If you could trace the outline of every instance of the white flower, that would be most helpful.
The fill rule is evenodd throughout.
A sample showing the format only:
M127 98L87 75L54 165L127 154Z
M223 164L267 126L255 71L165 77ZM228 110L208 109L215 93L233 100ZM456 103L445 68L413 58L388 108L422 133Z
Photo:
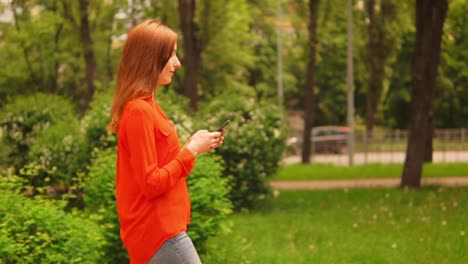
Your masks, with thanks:
M278 189L276 189L273 191L273 195L275 198L279 196L280 192Z

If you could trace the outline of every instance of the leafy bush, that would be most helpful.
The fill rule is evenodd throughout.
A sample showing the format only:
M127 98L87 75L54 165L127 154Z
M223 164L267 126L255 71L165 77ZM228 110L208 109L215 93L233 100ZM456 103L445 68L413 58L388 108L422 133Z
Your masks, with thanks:
M100 263L128 263L128 258L127 253L120 238L119 225L116 206L115 193L115 177L116 151L114 147L107 150L95 152L96 157L89 169L89 173L83 181L81 185L84 192L85 211L90 215L94 215L105 235L105 244L103 248L106 258Z
M229 200L226 196L227 192L225 180L221 178L222 167L221 159L206 155L197 157L196 166L190 176L188 182L192 205L192 219L189 229L189 233L195 244L202 250L205 240L209 237L217 233L221 227L222 222L231 211L231 205ZM104 247L105 255L107 256L105 261L109 263L128 263L127 254L121 242L119 234L119 226L115 198L115 150L110 149L106 151L99 152L89 171L89 174L82 184L85 195L84 199L86 211L90 214L96 215L97 220L103 230L106 239L106 243Z
M30 96L21 96L4 106L0 113L0 129L2 130L3 136L0 143L4 151L0 156L0 162L7 166L13 166L18 170L28 162L30 147L36 143L38 135L42 130L42 135L45 137L47 132L43 131L60 121L64 123L73 126L77 121L72 104L66 99L56 95L38 93ZM61 141L61 138L56 139Z
M232 208L232 204L228 197L229 192L228 179L221 176L224 169L224 161L218 156L206 154L205 155L197 156L196 165L188 178L188 183L192 206L192 217L188 232L198 251L205 252L205 242L209 237L214 235L224 227L223 222L231 212ZM193 121L187 113L189 113L189 100L170 89L157 92L156 100L169 118L175 124L182 146L195 130ZM202 127L199 129L206 129L209 127Z
M198 127L214 130L227 119L232 121L226 129L223 146L215 150L223 157L226 164L224 175L227 177L232 176L230 197L236 209L251 208L257 200L262 199L266 194L270 193L270 189L265 182L266 177L274 175L279 165L283 151L285 147L286 131L285 123L282 118L282 112L277 106L267 102L257 102L253 99L231 94L225 94L200 107L197 117Z
M110 120L110 112L112 101L112 95L106 91L95 95L89 107L81 121L80 126L81 135L83 133L85 140L85 145L90 155L94 149L104 150L110 148L115 147L117 143L117 138L115 134L108 131L106 128ZM181 139L185 139L189 137L188 131L189 132L192 125L189 116L187 115L188 103L187 99L177 94L171 90L167 90L163 91L158 91L157 100L166 113L175 124L178 130L179 135Z
M38 187L48 185L65 189L71 186L73 179L78 172L85 169L86 159L83 159L84 146L82 137L79 133L78 122L77 120L67 122L60 120L48 127L37 133L35 143L31 146L28 155L29 162L25 167L38 166L44 168L43 173L39 174L35 179L33 186ZM46 178L50 179L45 182Z
M86 152L89 154L96 148L102 150L116 146L117 140L115 134L110 132L106 128L110 119L110 112L112 101L112 96L108 93L101 93L99 94L95 94L90 106L81 121L81 132L84 136L85 140L85 145L88 151ZM90 154L89 158L91 158Z
M99 228L94 222L76 213L71 214L63 212L63 203L59 203L36 196L34 199L29 199L17 192L25 184L23 178L11 176L0 176L0 216L0 263L99 263L102 256L100 248L103 242L103 238Z
M192 210L191 219L191 223L188 229L188 233L196 246L197 250L202 254L205 250L205 241L210 237L215 235L224 227L223 223L231 212L232 208L232 204L228 197L229 189L228 190L227 179L222 179L223 165L222 157L206 154L197 156L196 165L188 178L188 184L190 193Z
M175 125L182 144L182 146L195 131L193 127L193 121L189 114L189 100L185 97L178 94L170 89L165 90L157 92L155 99L164 111L169 118Z

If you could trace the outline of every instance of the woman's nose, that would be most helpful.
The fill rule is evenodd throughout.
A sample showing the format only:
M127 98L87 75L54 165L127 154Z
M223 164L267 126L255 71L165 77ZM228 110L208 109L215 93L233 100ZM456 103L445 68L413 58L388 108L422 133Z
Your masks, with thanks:
M174 66L176 68L180 68L182 66L180 61L177 56L176 58L175 56L176 61L175 59Z

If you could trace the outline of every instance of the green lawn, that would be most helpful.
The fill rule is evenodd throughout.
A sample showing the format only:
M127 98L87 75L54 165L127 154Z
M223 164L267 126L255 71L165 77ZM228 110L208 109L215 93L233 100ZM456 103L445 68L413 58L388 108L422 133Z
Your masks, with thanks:
M327 164L312 164L308 165L298 164L292 164L280 168L276 176L271 179L272 180L282 181L291 180L314 180L337 179L353 179L376 178L384 178L401 177L403 169L403 164L373 164L357 165L349 167L347 166L339 166ZM440 177L463 176L468 176L468 163L436 163L432 164L425 164L423 168L423 177Z
M204 264L216 263L231 264L254 263L264 264L357 263L438 263L468 263L468 188L450 188L433 186L417 190L405 190L397 188L385 188L315 191L283 191L275 198L266 201L254 211L235 214L230 217L230 233L222 233L209 240L209 252L201 257Z

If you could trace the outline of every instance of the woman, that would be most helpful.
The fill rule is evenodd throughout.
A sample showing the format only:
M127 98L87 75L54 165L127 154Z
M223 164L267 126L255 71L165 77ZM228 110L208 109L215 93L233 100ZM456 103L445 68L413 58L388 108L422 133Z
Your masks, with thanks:
M186 179L194 164L195 156L209 151L222 145L223 141L222 132L197 131L182 148L174 125L168 119L164 112L152 98L158 86L171 83L174 71L182 66L177 56L177 35L173 30L155 20L146 20L131 30L124 46L119 67L118 78L111 111L111 120L108 129L118 134L117 164L116 173L116 196L121 238L129 254L131 263L201 263L192 242L185 232L190 220L190 203Z

